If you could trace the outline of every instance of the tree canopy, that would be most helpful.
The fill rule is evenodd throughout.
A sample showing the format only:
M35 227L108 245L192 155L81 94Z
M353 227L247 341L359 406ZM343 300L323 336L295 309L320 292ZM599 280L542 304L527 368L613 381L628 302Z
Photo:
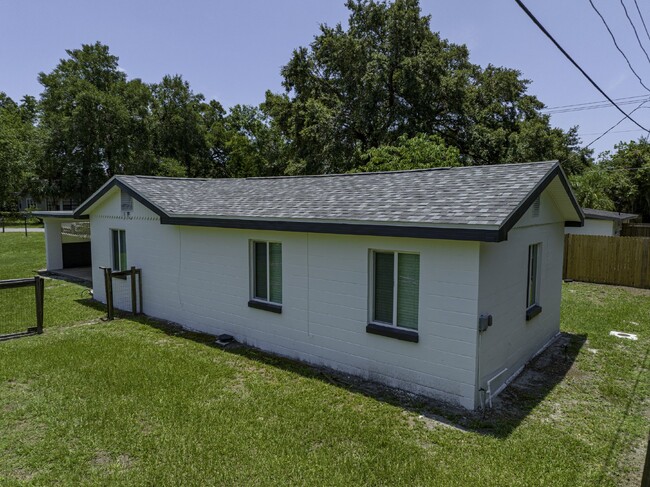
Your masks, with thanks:
M515 70L491 66L483 68L470 62L467 47L448 42L430 29L430 17L421 14L418 0L395 0L392 4L368 0L348 1L349 27L323 25L310 46L297 48L282 71L285 94L267 93L264 109L280 127L289 144L290 167L296 172L319 173L348 171L362 164L362 155L373 148L395 145L400 138L437 134L446 145L458 148L462 164L491 164L537 160L559 159L568 173L579 173L588 164L590 152L580 148L575 130L567 132L550 127L549 117L540 113L543 104L527 92L528 82Z
M431 30L431 17L422 15L418 0L348 0L349 17L347 27L322 25L309 46L296 48L281 71L284 90L280 94L268 91L261 106L236 105L227 109L217 100L208 100L179 74L167 75L153 84L129 78L119 66L119 58L100 42L65 51L66 55L50 72L38 74L43 90L39 98L25 97L19 104L0 93L0 181L0 207L7 207L21 194L31 193L36 198L72 198L80 202L114 174L133 174L198 177L237 177L417 169L442 166L508 163L558 159L569 176L583 205L650 214L649 152L646 140L621 144L594 163L591 150L582 147L576 127L566 131L552 126L548 116L542 113L543 103L528 92L529 83L517 70L489 65L484 67L471 63L467 47L447 41Z

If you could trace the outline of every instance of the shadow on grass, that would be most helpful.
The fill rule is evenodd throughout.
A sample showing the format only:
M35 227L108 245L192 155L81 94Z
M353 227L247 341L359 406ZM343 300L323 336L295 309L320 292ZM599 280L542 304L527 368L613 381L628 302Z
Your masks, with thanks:
M230 344L222 349L226 352L312 379L319 380L357 394L362 394L371 398L420 415L424 421L438 422L463 430L499 438L507 438L537 405L561 382L570 371L581 348L586 340L586 335L563 333L541 354L533 359L522 372L493 402L493 408L486 411L470 411L436 399L409 393L324 367L312 365L276 355L239 343ZM135 316L128 313L119 313L116 317L123 317L160 330L169 335L186 339L212 347L220 348L215 343L215 336L187 330L176 324L147 317L143 315Z

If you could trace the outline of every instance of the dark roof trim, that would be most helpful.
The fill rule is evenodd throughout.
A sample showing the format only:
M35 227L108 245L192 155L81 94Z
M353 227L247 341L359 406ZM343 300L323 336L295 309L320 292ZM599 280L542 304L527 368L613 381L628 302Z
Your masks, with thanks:
M73 219L89 219L88 215L75 216L75 213L72 211L35 211L30 214L39 218L50 218Z
M161 217L166 216L166 213L161 209L152 203L123 182L113 177L88 199L79 206L74 212L74 218L86 218L89 216L82 214L86 211L107 193L111 189L115 186L126 192L146 207Z
M559 163L557 163L516 209L510 215L498 230L469 228L430 227L372 224L328 223L284 220L278 221L243 219L230 219L214 217L192 217L170 216L126 184L115 177L110 180L93 195L74 211L74 218L88 218L84 213L114 186L119 187L160 217L161 224L246 229L336 234L441 239L492 242L499 242L507 239L507 234L554 178L559 177L580 219L576 226L582 226L584 221L583 213L574 196Z
M557 176L565 189L576 212L579 216L580 222L566 222L565 225L568 223L576 223L576 226L584 226L584 215L580 206L575 198L568 181L559 163L556 163L555 165L530 193L526 198L508 217L499 230L499 241L506 240L508 233L535 201L554 179Z
M609 211L584 208L583 211L585 215L585 218L591 219L606 220L623 222L635 219L640 216L637 214L621 213Z
M389 225L363 224L332 223L291 221L250 220L238 219L179 217L161 216L161 224L244 229L334 234L357 235L442 239L494 242L498 241L498 230L462 228L422 227Z

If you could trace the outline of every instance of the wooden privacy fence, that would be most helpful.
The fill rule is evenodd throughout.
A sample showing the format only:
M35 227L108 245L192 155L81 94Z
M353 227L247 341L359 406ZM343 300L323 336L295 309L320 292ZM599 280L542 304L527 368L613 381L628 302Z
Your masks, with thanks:
M566 234L565 239L565 245L563 278L581 281L644 288L650 288L650 238L634 237L616 237Z
M0 341L26 335L39 334L43 333L44 309L44 280L40 275L32 278L0 280ZM34 287L34 292L28 289L22 289Z
M626 223L622 225L621 236L632 237L646 237L650 238L650 224L646 223Z

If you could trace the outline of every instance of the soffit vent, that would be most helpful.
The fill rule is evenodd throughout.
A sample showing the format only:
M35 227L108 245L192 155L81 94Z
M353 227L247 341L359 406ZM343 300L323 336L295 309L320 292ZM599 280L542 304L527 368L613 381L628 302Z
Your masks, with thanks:
M121 193L121 211L124 212L131 212L133 209L133 200L130 194L122 190Z
M540 212L540 197L537 197L534 202L532 206L532 216L534 217L538 217Z

